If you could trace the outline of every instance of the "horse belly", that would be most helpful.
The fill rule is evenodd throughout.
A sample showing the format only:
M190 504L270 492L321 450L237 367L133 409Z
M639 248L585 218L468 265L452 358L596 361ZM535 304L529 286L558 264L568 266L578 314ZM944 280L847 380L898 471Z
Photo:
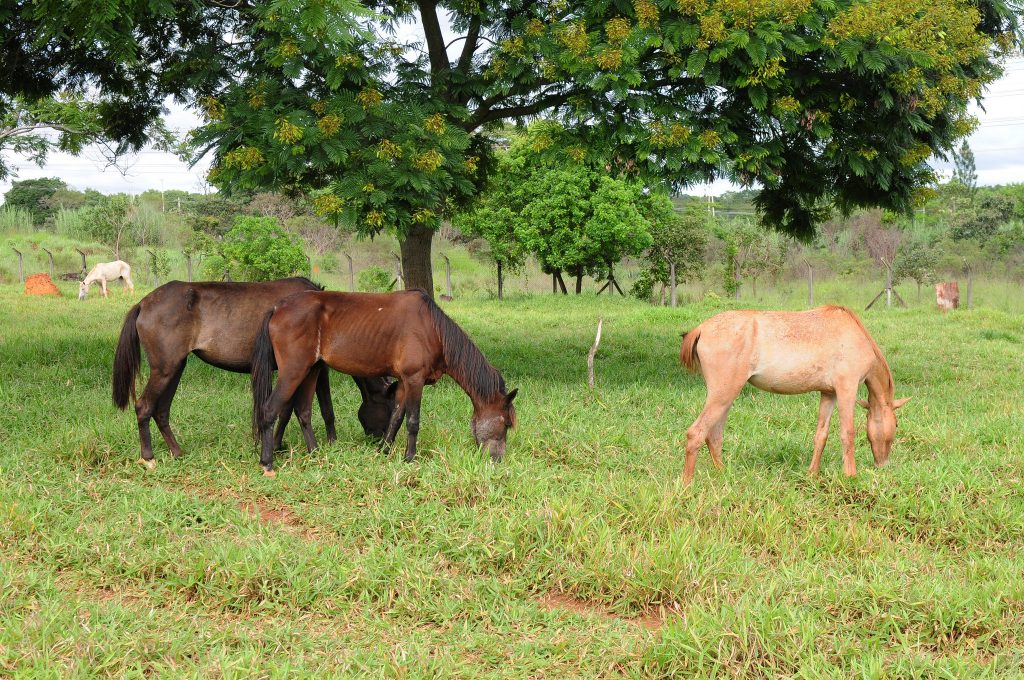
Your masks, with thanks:
M748 379L749 383L763 390L780 394L799 394L816 391L822 391L829 392L833 391L833 382L831 378L831 371L822 366L811 364L779 366L769 367L759 370Z

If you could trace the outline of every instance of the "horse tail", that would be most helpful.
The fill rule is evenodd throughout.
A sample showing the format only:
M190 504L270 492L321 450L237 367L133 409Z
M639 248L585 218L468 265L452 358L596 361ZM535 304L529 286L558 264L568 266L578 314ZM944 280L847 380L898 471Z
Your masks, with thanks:
M696 352L696 346L701 333L700 327L686 333L683 340L680 355L681 362L690 372L697 372L699 365L699 358Z
M274 352L269 333L269 324L274 312L273 308L265 316L260 329L256 338L251 359L251 386L253 398L253 405L252 424L254 436L258 437L265 425L264 418L264 406L269 399L272 391L273 373L275 366Z
M124 320L114 358L112 383L113 403L119 409L124 410L127 406L130 398L134 401L136 397L135 385L141 362L141 356L139 338L137 328L137 320L141 310L140 304L136 304L129 311Z

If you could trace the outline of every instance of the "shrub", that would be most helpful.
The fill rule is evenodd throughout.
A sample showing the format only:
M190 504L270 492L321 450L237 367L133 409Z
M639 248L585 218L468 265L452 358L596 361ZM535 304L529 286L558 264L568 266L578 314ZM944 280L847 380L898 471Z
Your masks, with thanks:
M274 218L240 216L235 219L233 228L225 235L221 250L226 259L233 278L245 281L265 281L289 276L299 272L308 274L308 261L297 237L285 231Z
M385 269L378 266L372 266L358 273L358 288L360 291L373 292L384 292L390 289L391 284L394 279L393 275Z

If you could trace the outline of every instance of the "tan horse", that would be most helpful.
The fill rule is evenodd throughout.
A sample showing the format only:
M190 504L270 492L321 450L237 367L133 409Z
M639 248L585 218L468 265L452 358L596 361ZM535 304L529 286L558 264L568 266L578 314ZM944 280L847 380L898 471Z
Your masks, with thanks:
M688 484L693 478L697 453L706 441L714 464L721 469L723 432L729 408L747 382L761 389L780 394L796 394L819 391L821 396L810 474L817 475L833 411L838 402L844 473L850 477L856 473L854 450L854 406L856 402L868 410L867 433L877 467L887 464L896 427L895 411L910 399L894 399L894 382L886 359L854 312L839 306L825 306L802 312L727 311L710 318L685 335L679 358L690 371L700 371L709 390L704 408L687 432L684 482ZM868 401L857 400L856 395L861 382L867 386Z

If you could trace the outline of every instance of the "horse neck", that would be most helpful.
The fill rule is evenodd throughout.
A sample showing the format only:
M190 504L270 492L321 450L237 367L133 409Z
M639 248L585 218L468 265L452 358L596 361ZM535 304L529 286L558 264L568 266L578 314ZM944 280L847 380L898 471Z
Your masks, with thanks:
M892 407L894 396L894 386L890 368L879 351L876 355L876 360L865 379L865 384L868 390L868 398L869 406L872 410L880 406Z
M490 364L471 340L449 318L447 327L439 334L445 363L445 371L468 395L476 408L496 402L501 396L502 380L497 370Z

